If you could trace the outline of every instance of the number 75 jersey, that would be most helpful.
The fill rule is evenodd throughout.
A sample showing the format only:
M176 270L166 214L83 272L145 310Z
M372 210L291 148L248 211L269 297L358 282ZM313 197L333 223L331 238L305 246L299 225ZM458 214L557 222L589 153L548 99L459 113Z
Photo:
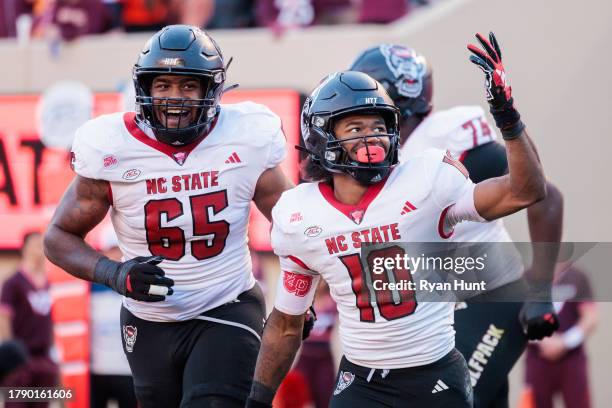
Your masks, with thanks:
M262 105L245 102L232 105L223 105L212 129L204 139L185 146L173 146L161 143L138 127L134 120L135 113L120 113L102 116L87 123L77 131L72 150L74 171L80 176L108 181L112 220L124 260L140 256L160 255L166 259L159 265L175 283L174 293L162 302L150 303L124 298L124 305L139 318L154 321L178 321L191 319L206 311L236 299L240 293L253 287L255 280L252 274L247 235L250 206L259 176L267 169L277 166L285 157L285 139L279 118Z
M463 194L473 194L474 185L467 176L467 171L443 151L432 149L395 167L386 180L369 187L359 204L352 206L336 201L332 188L326 183L306 183L284 193L273 210L272 245L281 262L281 273L276 294L275 308L284 313L294 315L304 313L311 303L318 283L321 277L326 281L339 310L340 336L345 356L353 363L370 368L391 369L425 365L436 361L454 348L453 312L455 303L441 302L419 302L413 290L389 290L381 284L413 280L409 270L393 268L378 275L372 273L372 268L365 268L360 249L364 242L380 243L389 242L435 242L450 239L453 233L444 229L445 213ZM381 257L403 256L403 249L399 246L382 249Z

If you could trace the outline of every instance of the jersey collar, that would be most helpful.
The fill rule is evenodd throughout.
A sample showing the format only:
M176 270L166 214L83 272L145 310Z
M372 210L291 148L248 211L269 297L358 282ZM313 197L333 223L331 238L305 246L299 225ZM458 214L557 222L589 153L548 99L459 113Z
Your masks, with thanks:
M178 164L182 166L191 152L212 132L217 122L219 115L216 116L208 132L199 138L189 144L180 146L174 146L161 142L154 138L149 137L137 124L135 118L137 113L133 112L126 112L123 117L124 123L127 130L134 138L147 145L165 154L174 160Z
M346 204L341 202L336 199L331 185L324 182L319 182L318 186L319 190L326 201L356 224L359 225L363 220L366 211L371 202L376 198L385 185L388 177L378 183L369 186L358 204L354 205Z

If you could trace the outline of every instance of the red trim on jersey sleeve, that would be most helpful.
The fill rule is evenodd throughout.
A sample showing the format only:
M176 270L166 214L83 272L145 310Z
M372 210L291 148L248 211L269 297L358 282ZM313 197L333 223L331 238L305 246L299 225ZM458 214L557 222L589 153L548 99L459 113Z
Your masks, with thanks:
M328 183L320 182L318 186L322 195L331 205L350 219L355 222L354 217L350 214L354 214L357 210L362 212L361 218L362 220L368 207L384 187L388 177L380 182L369 186L365 193L357 205L351 205L340 202L336 199L332 188Z
M184 153L185 155L184 162L191 151L201 143L213 130L217 122L218 114L215 118L208 132L189 144L181 146L173 146L159 141L146 135L138 126L135 120L136 114L135 112L126 112L123 117L125 126L130 134L135 138L141 142L165 154L174 160L175 160L175 154L180 153Z
M289 259L301 267L307 270L311 270L302 260L294 256L290 255L287 258Z
M461 162L456 160L451 154L450 151L447 150L445 155L443 159L443 162L453 166L454 167L458 170L467 178L469 178L469 172Z
M463 163L465 159L466 158L469 151L470 150L465 150L467 151L462 152L458 159L459 162Z
M454 227L450 232L446 233L444 230L444 224L446 217L447 214L449 210L454 204L452 204L444 209L441 213L438 223L438 232L440 236L444 239L448 239L452 236L454 232Z

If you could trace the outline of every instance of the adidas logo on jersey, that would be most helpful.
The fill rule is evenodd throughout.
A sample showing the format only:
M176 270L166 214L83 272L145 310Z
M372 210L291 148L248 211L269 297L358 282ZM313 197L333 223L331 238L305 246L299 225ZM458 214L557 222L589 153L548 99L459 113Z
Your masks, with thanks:
M241 163L241 159L239 157L236 152L233 152L225 162L226 164L231 163Z
M436 384L434 388L431 392L433 394L449 389L449 388L443 381L439 379Z
M416 210L416 208L413 204L408 201L406 201L404 205L402 210L401 215L404 215L414 210Z

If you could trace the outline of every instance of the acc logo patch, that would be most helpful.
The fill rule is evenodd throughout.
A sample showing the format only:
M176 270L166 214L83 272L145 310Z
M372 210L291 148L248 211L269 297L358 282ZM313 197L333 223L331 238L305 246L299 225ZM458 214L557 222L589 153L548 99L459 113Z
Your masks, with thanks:
M312 238L320 235L322 231L322 228L318 226L312 226L308 228L304 231L304 233L305 235Z
M313 277L309 275L299 274L287 271L283 271L283 284L285 288L288 292L292 293L299 297L304 297L309 291L312 285L312 281Z
M107 155L103 157L103 167L106 169L113 169L117 167L118 163L118 162L117 158L113 155Z
M139 177L141 173L142 172L138 169L129 169L131 170L127 170L123 175L122 178L126 180L133 180Z
M334 391L333 395L337 395L347 388L351 385L355 378L355 376L353 373L349 372L340 371L339 376L338 382L335 390Z
M127 352L133 352L133 348L135 344L137 335L137 328L133 326L129 325L124 325L123 328L123 335L125 343L125 347Z

